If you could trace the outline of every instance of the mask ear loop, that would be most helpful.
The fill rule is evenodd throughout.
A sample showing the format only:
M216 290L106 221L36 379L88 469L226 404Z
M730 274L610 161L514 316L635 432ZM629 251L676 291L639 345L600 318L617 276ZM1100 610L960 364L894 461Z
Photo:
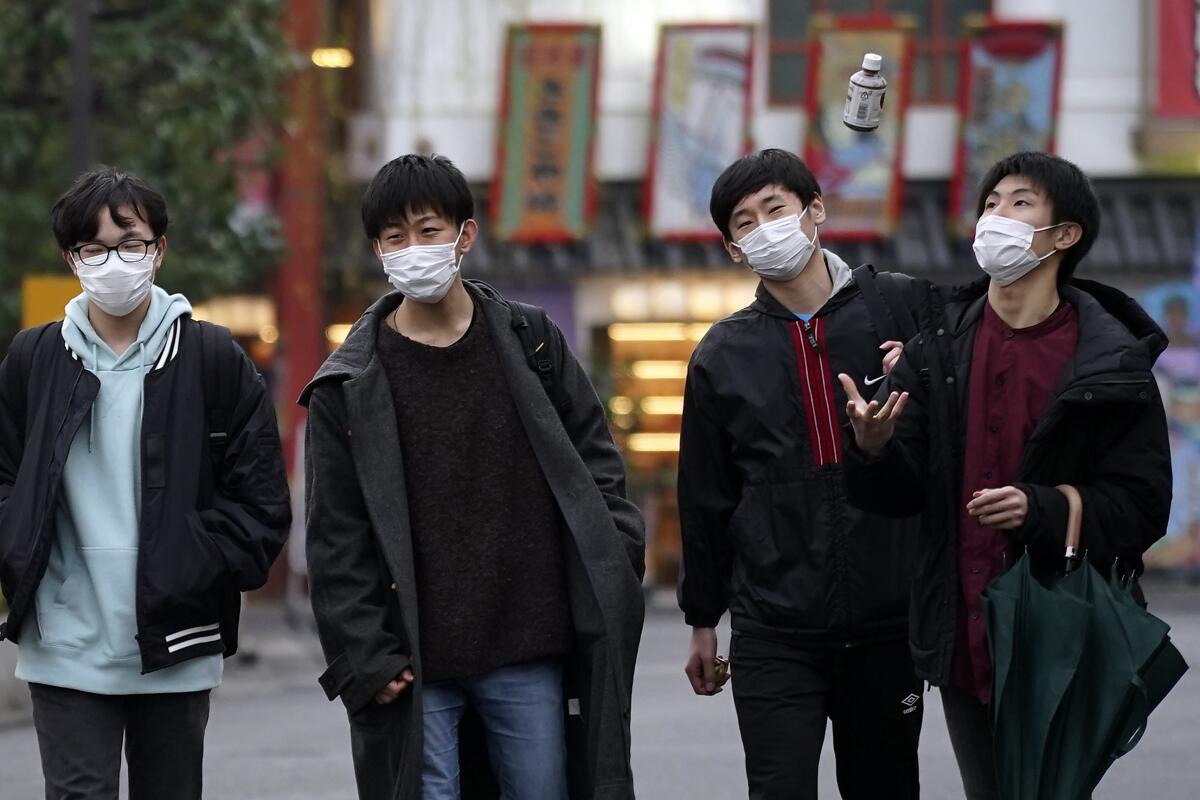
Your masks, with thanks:
M461 254L457 252L459 243L465 229L465 225L467 221L473 221L473 217L461 223L459 232L454 243L455 261L455 268L460 269L463 258L465 258L465 252Z
M1059 251L1055 247L1050 252L1043 256L1037 256L1036 251L1033 251L1032 246L1032 238L1028 249L1037 257L1039 264ZM1070 223L1066 222L1063 222L1041 228L1035 228L1034 233L1040 232L1060 227Z

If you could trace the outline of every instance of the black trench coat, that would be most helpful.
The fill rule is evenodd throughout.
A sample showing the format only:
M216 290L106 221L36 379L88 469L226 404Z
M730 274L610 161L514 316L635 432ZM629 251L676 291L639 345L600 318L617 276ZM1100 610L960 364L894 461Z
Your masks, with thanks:
M393 292L368 310L304 391L299 401L309 409L306 444L307 551L312 604L328 669L319 679L329 698L340 697L348 710L359 797L404 800L419 799L422 761L422 689L418 607L401 451L391 390L374 348L378 327L403 299ZM612 800L635 797L630 769L630 707L634 669L643 623L644 524L638 509L625 498L624 466L610 436L604 411L586 375L552 324L547 335L561 386L570 401L561 418L527 360L507 303L484 285L467 284L488 325L519 415L562 514L568 587L574 626L574 647L564 670L571 800ZM411 664L417 681L398 701L384 707L375 703L372 695ZM479 765L463 763L463 798L496 796L489 780L478 781ZM464 745L464 753L485 751Z

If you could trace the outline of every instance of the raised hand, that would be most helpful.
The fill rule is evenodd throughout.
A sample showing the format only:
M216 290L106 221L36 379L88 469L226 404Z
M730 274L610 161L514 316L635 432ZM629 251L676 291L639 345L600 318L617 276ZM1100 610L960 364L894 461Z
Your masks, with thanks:
M881 344L879 349L885 352L882 362L882 373L885 375L890 374L903 353L904 349L904 343L899 341L890 340Z
M838 376L847 397L847 414L853 428L858 446L861 450L870 455L875 455L881 452L893 435L895 424L906 406L909 396L907 392L902 393L892 392L882 407L874 400L868 402L864 400L852 378L844 373Z

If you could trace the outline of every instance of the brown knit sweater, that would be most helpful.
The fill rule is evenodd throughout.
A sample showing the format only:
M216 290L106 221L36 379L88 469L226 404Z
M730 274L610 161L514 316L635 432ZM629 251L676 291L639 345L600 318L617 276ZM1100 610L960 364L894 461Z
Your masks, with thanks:
M392 389L398 424L415 563L423 679L428 682L480 675L506 665L567 653L572 640L563 551L563 531L558 508L518 416L486 324L477 308L469 330L457 343L445 348L418 344L381 323L378 338L378 354Z

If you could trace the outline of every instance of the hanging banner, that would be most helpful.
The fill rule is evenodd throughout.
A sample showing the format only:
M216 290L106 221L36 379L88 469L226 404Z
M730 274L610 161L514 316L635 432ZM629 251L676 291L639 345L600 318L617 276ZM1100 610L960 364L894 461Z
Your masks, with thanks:
M955 172L950 191L950 211L952 227L962 235L970 235L977 220L976 205L979 183L992 165L1005 156L1022 151L1054 151L1061 63L1062 27L1052 23L988 23L969 25L962 61L963 74L960 83L960 125Z
M566 25L530 25L509 27L504 66L504 82L495 177L491 188L495 235L502 240L528 242L555 242L581 239L588 233L594 202L592 160L600 50L600 26Z
M828 217L821 229L822 240L872 239L890 236L899 215L902 189L901 166L903 125L907 104L911 56L909 26L887 17L829 17L824 15L813 19L815 38L814 68L810 72L805 160L819 182ZM850 76L861 69L864 53L879 53L883 60L881 75L889 82L880 127L869 134L850 130L842 121Z
M1155 114L1160 120L1200 120L1200 0L1157 0L1157 14L1155 82Z
M653 234L661 239L720 239L709 214L710 193L715 180L727 166L748 151L753 55L753 29L751 25L687 24L662 26L656 74L653 122L644 198L644 212Z

